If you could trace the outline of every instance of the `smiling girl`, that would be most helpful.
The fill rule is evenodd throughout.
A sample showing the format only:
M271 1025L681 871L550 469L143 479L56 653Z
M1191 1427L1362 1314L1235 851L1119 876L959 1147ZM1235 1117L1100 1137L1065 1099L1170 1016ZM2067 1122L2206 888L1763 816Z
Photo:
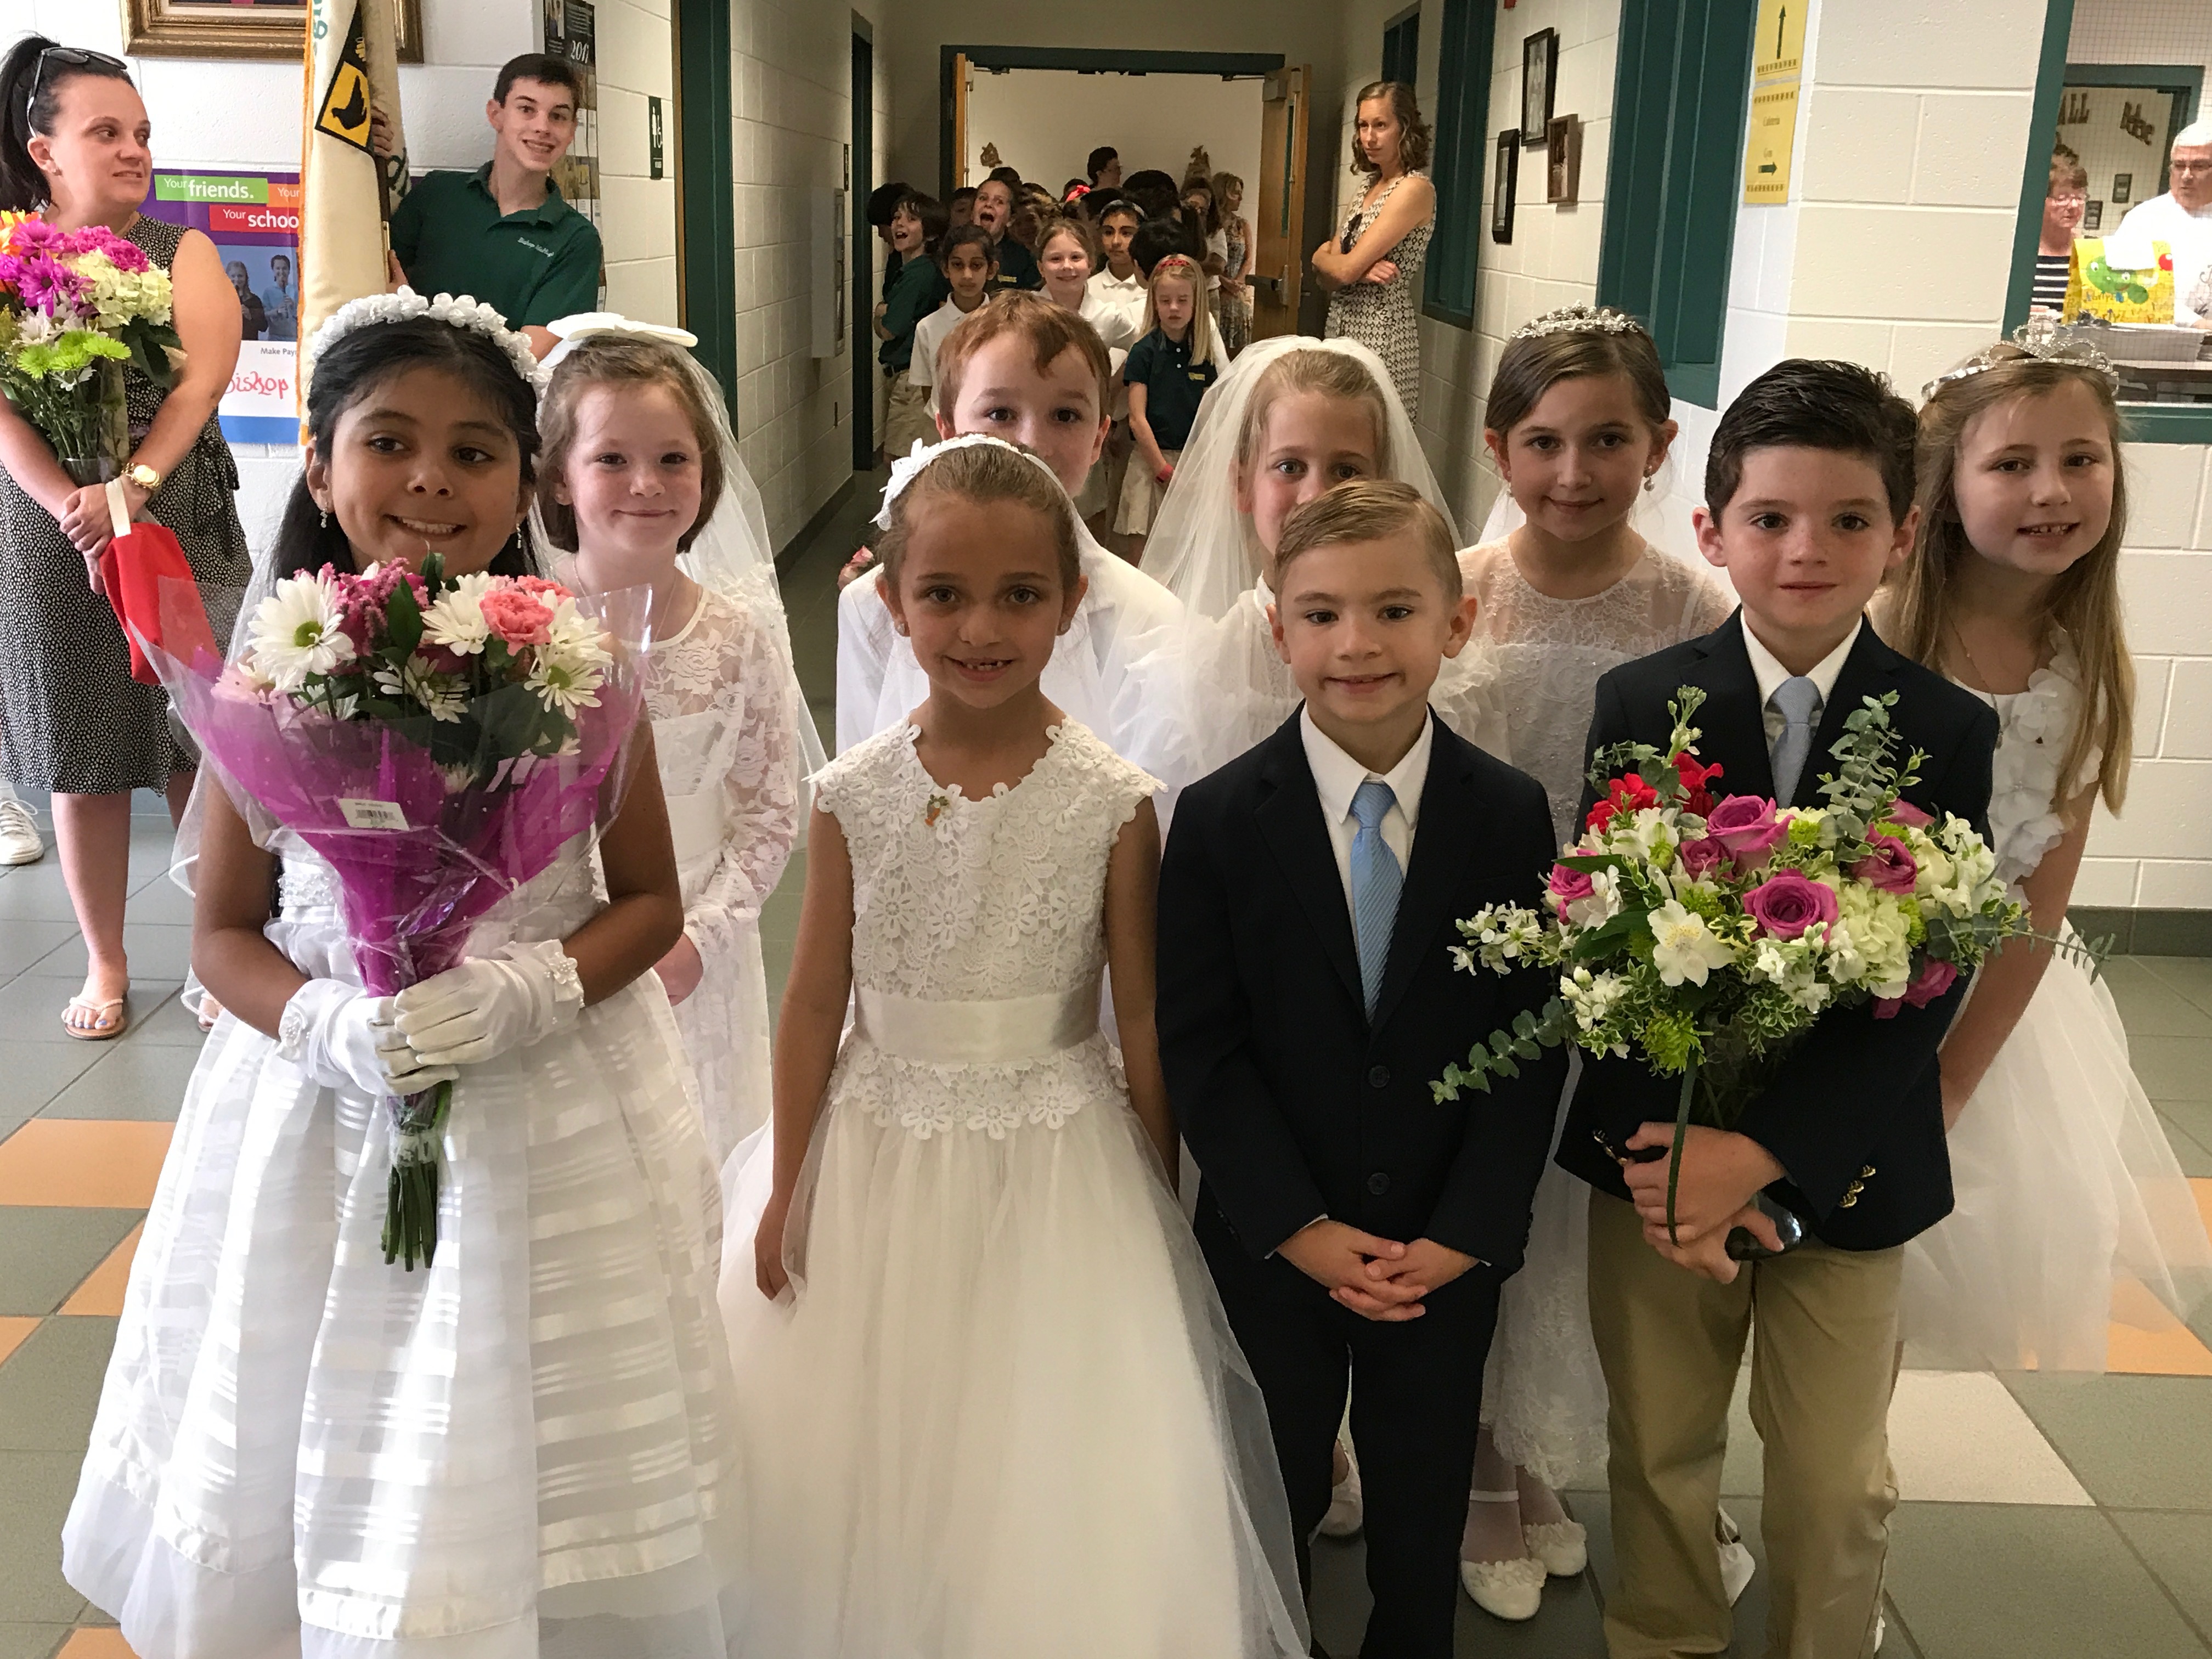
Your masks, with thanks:
M1917 454L1921 524L1914 548L1876 609L1886 637L1990 702L2001 719L1989 828L1999 876L2013 883L2041 933L2062 933L2097 801L2121 809L2133 744L2134 680L2118 580L2127 497L2113 379L2098 360L1999 343L1929 387ZM2021 939L1987 963L1938 1054L1955 1202L1952 1215L1907 1246L1901 1330L1918 1364L1962 1369L2105 1370L2113 1323L2171 1330L2212 1287L2212 1249L2184 1172L2129 1061L2127 1036L2109 991L2073 960Z
M293 833L247 819L221 789L205 791L192 946L196 967L226 1010L196 1066L138 1252L64 1547L64 1571L143 1653L210 1659L278 1653L397 1659L436 1651L638 1653L726 1659L720 1596L732 1580L732 1399L714 1303L714 1186L666 999L648 972L678 941L684 914L648 726L622 804L597 841L587 831L475 925L464 963L385 999L363 991L331 867ZM434 550L451 574L531 572L524 529L538 447L529 349L520 335L418 314L370 319L340 313L309 347L308 459L276 538L276 573L419 564ZM383 1098L453 1079L434 1262L404 1272L380 1248L392 1134Z

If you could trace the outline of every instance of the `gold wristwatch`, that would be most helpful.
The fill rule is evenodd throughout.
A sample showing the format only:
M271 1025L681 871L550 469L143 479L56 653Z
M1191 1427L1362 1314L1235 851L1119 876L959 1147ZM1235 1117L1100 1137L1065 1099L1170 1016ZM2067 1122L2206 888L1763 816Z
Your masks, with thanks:
M125 473L125 479L149 495L157 490L162 481L163 475L142 463L133 465Z

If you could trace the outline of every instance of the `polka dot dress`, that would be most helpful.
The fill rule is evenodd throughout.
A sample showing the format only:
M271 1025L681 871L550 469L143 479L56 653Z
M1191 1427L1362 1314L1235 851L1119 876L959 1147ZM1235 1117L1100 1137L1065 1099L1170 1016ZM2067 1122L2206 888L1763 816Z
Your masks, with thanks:
M89 589L84 560L50 514L0 469L0 767L16 785L65 793L108 793L166 787L173 771L196 765L197 755L170 719L166 692L131 680L127 645L109 601ZM174 532L198 581L218 641L227 640L237 603L251 577L251 557L235 506L238 468L212 416L150 501L151 516ZM131 440L141 442L160 410L164 393L134 367L125 366L125 377ZM183 235L182 228L141 217L125 234L164 269L171 267Z
M1419 337L1415 295L1434 225L1433 214L1382 257L1397 264L1398 274L1389 283L1355 283L1331 292L1325 331L1327 337L1350 337L1374 350L1389 369L1409 419L1418 420L1419 398ZM1340 250L1353 246L1368 219L1380 214L1407 175L1401 175L1364 212L1356 203L1346 216L1339 243Z

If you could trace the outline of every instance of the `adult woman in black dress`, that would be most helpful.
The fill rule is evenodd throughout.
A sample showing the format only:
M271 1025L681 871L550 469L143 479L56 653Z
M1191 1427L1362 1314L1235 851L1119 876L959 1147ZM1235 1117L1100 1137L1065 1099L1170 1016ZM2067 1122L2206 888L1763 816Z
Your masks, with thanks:
M131 791L145 787L166 793L173 817L187 799L197 757L172 730L165 694L131 680L126 641L96 582L96 559L112 534L104 485L74 481L45 440L3 400L0 406L0 763L15 784L52 791L58 850L89 958L85 984L61 1016L68 1035L89 1041L118 1036L126 1025L129 975L123 936L129 868ZM242 319L235 289L207 236L140 216L152 168L147 112L120 60L27 35L0 66L0 208L36 211L64 230L101 224L133 242L172 275L176 326L187 359L166 394L134 368L125 369L132 453L125 463L127 505L175 532L221 629L228 625L221 599L244 592L252 564L234 503L238 474L214 416L236 364Z

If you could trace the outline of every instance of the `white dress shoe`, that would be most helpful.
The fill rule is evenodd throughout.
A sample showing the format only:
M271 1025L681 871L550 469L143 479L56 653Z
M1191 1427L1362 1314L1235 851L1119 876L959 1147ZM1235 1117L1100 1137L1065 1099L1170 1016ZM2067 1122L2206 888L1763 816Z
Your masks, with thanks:
M1728 1601L1732 1607L1739 1599L1756 1573L1755 1561L1746 1546L1741 1540L1740 1528L1723 1508L1717 1511L1716 1536L1722 1580Z
M1878 1652L1882 1646L1886 1635L1886 1615L1878 1609L1875 1626L1873 1645L1875 1650Z
M1502 1561L1472 1562L1462 1559L1459 1565L1464 1589L1480 1608L1502 1620L1518 1622L1534 1618L1540 1609L1543 1588L1547 1576L1544 1563L1530 1555Z
M1329 1507L1317 1529L1322 1535L1334 1538L1347 1538L1360 1533L1364 1523L1364 1504L1359 1472L1356 1458L1348 1446L1345 1448L1348 1470L1344 1479L1333 1486Z
M33 863L42 859L45 848L36 820L27 807L10 792L0 796L0 865L15 866Z
M1567 1518L1557 1522L1524 1525L1522 1531L1530 1555L1543 1565L1548 1576L1567 1577L1577 1576L1584 1571L1588 1564L1586 1528L1581 1524Z

